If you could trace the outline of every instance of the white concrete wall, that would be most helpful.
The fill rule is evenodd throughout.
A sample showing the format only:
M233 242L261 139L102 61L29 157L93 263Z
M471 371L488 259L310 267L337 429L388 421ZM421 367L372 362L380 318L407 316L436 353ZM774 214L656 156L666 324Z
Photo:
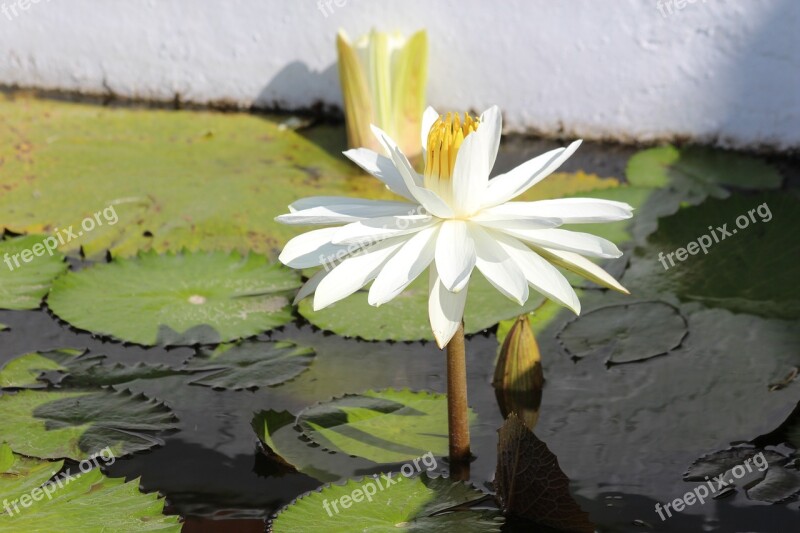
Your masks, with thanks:
M101 93L109 90L128 97L171 101L177 92L184 101L307 107L316 102L338 105L340 101L333 40L339 26L354 36L374 27L407 31L427 27L431 45L430 103L442 109L480 109L497 102L504 110L507 129L584 137L646 140L681 137L725 145L781 148L800 147L800 8L798 0L669 0L598 0L322 0L330 9L313 0L41 0L0 0L0 84Z

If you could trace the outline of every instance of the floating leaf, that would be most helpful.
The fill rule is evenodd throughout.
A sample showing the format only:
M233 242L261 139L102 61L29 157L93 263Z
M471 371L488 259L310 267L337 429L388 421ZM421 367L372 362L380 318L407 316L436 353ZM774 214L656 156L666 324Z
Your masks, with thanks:
M568 323L558 335L559 340L570 355L577 358L592 356L606 357L609 363L624 363L642 360L664 354L678 347L688 332L687 321L676 308L663 302L637 302L631 304L603 307L586 313Z
M125 383L138 379L150 379L182 373L162 364L138 363L134 365L106 364L106 355L92 354L87 351L62 349L44 352L34 352L19 356L8 362L0 371L0 387L13 388L43 388L50 384L63 386L82 387L104 386Z
M738 446L705 455L695 461L684 475L684 480L702 482L710 480L721 480L725 489L714 496L718 497L737 487L744 488L749 499L773 503L781 502L788 499L800 492L800 472L785 468L790 458L775 451L749 446ZM718 482L715 486L720 489Z
M306 409L298 415L297 423L308 438L327 449L367 459L379 463L390 463L411 460L429 452L439 457L448 453L447 414L447 401L445 395L423 392L387 389L382 391L369 391L356 395L347 395ZM475 417L471 411L470 416L473 422Z
M267 410L257 413L252 421L252 426L259 439L266 448L266 452L285 469L297 471L325 482L337 481L355 472L366 472L374 469L375 463L360 458L356 458L341 454L333 454L308 441L301 431L295 426L296 416L286 411Z
M368 340L434 340L428 317L428 277L425 273L412 283L406 290L391 301L376 308L367 302L368 290L362 290L322 310L313 311L312 298L307 298L299 303L299 312L314 325L346 337L358 337ZM544 297L532 291L529 299L523 307L501 295L483 276L476 273L471 279L469 286L464 320L466 333L475 333L491 327L501 320L510 318L534 309L544 301Z
M53 392L25 390L12 394L0 395L0 410L5 414L0 419L0 434L17 453L46 459L69 458L79 461L108 446L116 457L149 449L163 442L157 437L158 433L176 428L176 420L171 411L161 403L148 399L142 395L133 396L129 392L112 390Z
M143 494L138 491L139 480L127 482L123 479L107 478L96 468L86 472L69 472L69 478L60 474L51 480L52 473L62 469L63 461L51 462L27 458L12 453L11 447L0 443L0 500L9 505L0 512L0 531L124 531L129 532L168 531L181 531L181 525L177 516L163 516L164 501L156 494Z
M630 158L626 170L626 178L634 186L659 188L670 187L682 193L686 200L696 204L708 195L720 198L728 197L729 193L723 186L754 190L779 188L782 181L780 173L772 166L759 159L729 151L702 147L689 147L681 149L668 145L640 151Z
M85 355L87 351L64 349L45 352L36 352L22 355L6 363L0 370L0 388L44 388L47 384L38 380L44 371L67 371L65 364L79 356Z
M365 478L361 480L350 480L342 485L332 485L298 498L295 502L281 510L271 522L269 531L276 533L352 532L356 524L358 530L378 533L407 531L433 533L448 533L454 531L469 533L499 532L503 521L501 514L494 510L471 510L466 507L485 498L485 494L465 484L453 482L443 478L430 478L424 475L408 478L397 475L391 478L392 485L384 478Z
M211 351L202 351L185 365L184 369L191 372L203 372L202 376L192 379L190 383L222 389L238 390L278 385L294 378L309 368L315 356L314 349L299 346L290 342L283 342L247 340L238 343L222 345Z
M516 412L530 429L534 428L538 419L544 380L539 349L532 331L527 315L521 315L515 322L501 346L495 368L493 384L502 415L506 417L512 412Z
M0 240L0 309L25 310L39 308L43 298L47 293L53 280L68 268L63 255L57 249L50 255L42 242L48 237L40 235L31 235Z
M498 458L495 480L498 501L504 511L544 525L566 531L593 533L594 528L588 518L588 514L582 511L569 492L569 480L560 468L556 457L515 414L511 414L499 431Z
M299 279L295 273L277 264L269 264L264 257L253 254L243 257L236 253L229 255L221 252L199 253L157 255L146 253L132 259L119 259L65 275L57 280L48 299L48 304L55 314L75 327L122 340L145 345L175 345L214 344L251 336L287 323L293 319L286 292L299 286Z
M113 205L120 221L112 226L105 224L66 244L68 250L76 251L81 245L93 255L110 246L113 255L135 255L137 251L226 250L272 254L301 228L277 224L273 219L299 198L318 195L392 198L382 183L349 164L339 153L333 155L268 117L203 111L181 112L158 110L112 108L35 99L20 94L0 95L0 114L4 121L0 133L0 160L5 160L0 175L0 227L19 233L45 232L74 225Z
M710 199L701 206L682 209L674 215L659 220L658 230L649 236L646 246L636 251L623 280L624 285L640 296L671 292L686 301L696 301L711 307L721 307L733 311L778 318L800 318L800 284L796 283L796 258L800 252L800 244L793 229L800 226L800 199L792 192L771 192L754 195L736 194L725 200ZM701 239L706 245L706 254L698 244ZM695 255L689 253L690 245Z

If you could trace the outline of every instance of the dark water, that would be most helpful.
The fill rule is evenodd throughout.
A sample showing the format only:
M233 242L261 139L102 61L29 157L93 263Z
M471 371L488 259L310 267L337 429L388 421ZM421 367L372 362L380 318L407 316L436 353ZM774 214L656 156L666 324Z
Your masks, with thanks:
M602 531L665 531L784 532L800 531L800 505L796 502L772 506L748 500L742 493L694 506L662 522L653 508L680 497L696 485L682 481L682 475L697 457L771 432L787 418L800 400L800 382L771 393L768 387L800 363L800 336L796 321L770 320L665 298L686 320L687 334L672 353L634 364L607 366L603 357L588 357L576 362L569 355L556 335L572 317L564 311L538 336L546 382L536 433L556 455L569 478L574 496ZM262 337L290 340L315 348L318 356L309 370L282 386L254 391L216 391L206 387L188 386L182 376L137 381L121 386L166 402L179 419L179 431L163 436L164 444L150 451L119 459L106 472L113 477L140 478L144 491L159 491L168 498L168 511L187 517L184 531L263 531L265 518L320 483L304 474L284 473L274 461L262 454L250 424L254 413L267 409L297 411L339 395L389 387L445 391L444 356L432 343L379 343L339 338L300 321ZM178 366L193 354L192 348L150 349L107 342L71 328L44 311L0 312L0 322L11 327L0 335L0 365L22 353L67 347L82 348L107 355L112 363L158 362ZM469 401L479 418L472 430L473 448L472 481L481 486L492 479L495 467L497 430L503 422L491 385L497 342L493 330L468 338ZM602 176L621 176L632 149L591 144L563 170L590 169ZM550 142L515 141L505 145L498 172L550 147ZM582 298L584 313L603 306L638 301L635 289L630 297L589 289ZM797 181L796 162L786 164L790 183Z

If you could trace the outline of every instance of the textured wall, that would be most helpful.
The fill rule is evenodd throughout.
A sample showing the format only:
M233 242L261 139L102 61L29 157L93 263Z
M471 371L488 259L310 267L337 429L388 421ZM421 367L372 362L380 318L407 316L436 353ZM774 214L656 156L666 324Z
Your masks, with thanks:
M796 0L618 0L612 1L344 0L38 0L0 0L0 83L97 93L109 90L129 97L172 101L177 92L184 101L307 107L315 102L340 103L333 40L339 26L353 36L374 27L410 31L426 26L431 36L430 102L440 108L483 108L495 102L503 107L507 128L593 138L640 139L687 136L700 141L739 146L800 147L800 3Z

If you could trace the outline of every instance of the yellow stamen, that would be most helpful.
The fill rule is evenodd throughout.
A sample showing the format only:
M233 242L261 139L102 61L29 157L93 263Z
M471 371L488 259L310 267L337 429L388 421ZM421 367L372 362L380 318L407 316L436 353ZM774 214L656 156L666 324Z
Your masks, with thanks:
M453 175L458 150L466 137L477 129L479 125L479 119L465 113L463 120L458 113L447 113L447 115L439 117L430 129L427 140L427 158L424 173L426 187L432 190L439 190L440 180L449 180Z

